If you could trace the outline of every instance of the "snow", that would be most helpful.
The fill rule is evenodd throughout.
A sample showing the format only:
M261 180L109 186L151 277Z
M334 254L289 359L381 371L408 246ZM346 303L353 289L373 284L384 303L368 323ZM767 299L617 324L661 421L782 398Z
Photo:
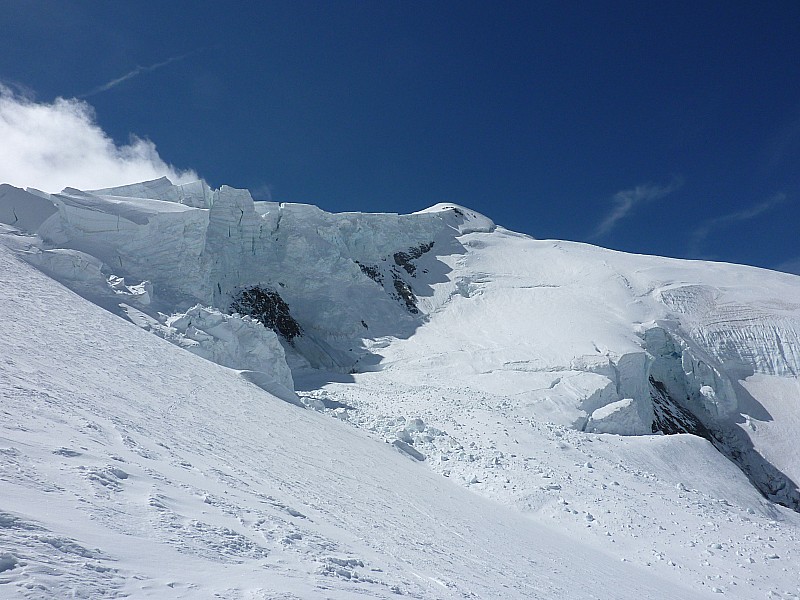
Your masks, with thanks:
M92 191L93 195L104 196L112 196L142 198L172 202L198 208L210 208L214 202L215 194L204 181L198 181L181 184L173 185L167 177L150 181Z
M460 234L464 234L476 232L482 232L489 233L495 230L496 226L489 218L465 207L456 204L440 203L414 214L437 214L446 223Z
M585 431L595 433L607 433L625 435L637 431L646 431L653 419L646 420L642 418L640 408L635 400L631 398L624 398L605 405L593 411L590 416L584 429Z
M800 597L796 569L800 515L776 503L799 508L797 446L800 352L800 278L749 267L631 255L577 243L534 239L505 229L465 207L445 203L410 215L330 214L310 205L254 202L246 190L208 188L203 182L175 186L163 179L112 189L33 196L51 204L23 235L13 226L0 235L4 353L0 450L7 459L1 474L0 522L12 540L0 558L0 594L160 597L393 597L564 598L613 597ZM262 303L250 316L233 311L245 291Z
M519 598L583 598L602 581L614 582L620 598L704 597L674 581L665 580L574 541L555 530L462 489L340 421L284 403L239 379L230 371L180 350L92 305L27 268L0 247L0 308L13 318L4 320L5 358L3 362L2 487L3 567L0 594L33 598L130 596L140 598L275 597L386 598L402 596L425 598L496 597Z
M213 362L233 369L256 372L268 368L270 373L264 373L277 384L289 391L295 389L291 373L285 358L285 354L276 334L254 319L236 314L226 315L215 309L197 305L184 312L167 316L160 314L157 320L127 304L121 306L133 323L195 354Z
M786 444L787 441L794 439L800 429L800 411L798 411L798 399L800 399L800 382L795 378L788 378L762 374L755 374L740 382L743 388L753 399L758 398L761 412L753 416L746 415L741 426L745 429L757 448L762 452L767 460L796 482L800 480L800 463L797 459L797 451Z
M0 184L0 223L6 223L20 230L28 232L35 232L44 221L57 211L50 201L37 195L12 186L7 184Z

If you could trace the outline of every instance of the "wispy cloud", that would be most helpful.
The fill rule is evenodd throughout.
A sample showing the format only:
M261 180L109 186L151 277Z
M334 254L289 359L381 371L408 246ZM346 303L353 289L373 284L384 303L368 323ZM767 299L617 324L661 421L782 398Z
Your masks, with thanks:
M668 185L644 184L634 188L617 192L612 199L612 208L606 216L596 227L590 238L597 239L607 234L638 205L656 200L665 197L679 188L683 185L683 178L675 177Z
M195 180L199 177L192 171L181 171L166 163L159 155L153 142L133 136L127 145L117 145L97 124L93 107L83 100L58 98L51 103L36 102L30 95L21 94L0 83L0 182L22 187L33 187L49 192L57 192L68 186L83 189L96 189L153 179L166 176L175 183Z
M741 210L730 213L709 219L703 222L692 231L689 242L689 255L697 257L701 255L701 247L703 243L713 232L735 224L753 219L772 209L786 200L786 195L782 193L778 193L768 199Z
M265 183L261 184L251 188L248 188L254 200L261 201L272 201L272 186Z
M150 73L175 62L181 61L194 53L191 52L169 58L161 62L148 66L139 66L127 73L117 78L111 80L77 97L79 98L86 98L109 90L127 81L143 74Z
M800 113L795 118L795 119L785 124L770 141L764 152L763 160L763 164L760 165L760 169L763 173L770 174L782 167L787 168L793 168L796 163L791 161L797 156L797 152L800 147ZM787 158L792 159L787 161Z

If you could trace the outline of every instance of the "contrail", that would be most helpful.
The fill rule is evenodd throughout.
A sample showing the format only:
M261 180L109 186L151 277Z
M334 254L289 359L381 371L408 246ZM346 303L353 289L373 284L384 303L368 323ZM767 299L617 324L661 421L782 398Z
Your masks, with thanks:
M164 61L148 66L139 66L129 72L102 85L95 88L88 92L78 96L78 98L86 98L109 90L126 81L145 73L149 73L175 62L182 60L195 52L192 52L172 57Z

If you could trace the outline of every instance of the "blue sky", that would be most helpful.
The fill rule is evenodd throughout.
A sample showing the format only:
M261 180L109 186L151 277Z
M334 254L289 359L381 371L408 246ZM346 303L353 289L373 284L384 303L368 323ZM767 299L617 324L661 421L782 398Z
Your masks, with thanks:
M327 210L411 212L441 201L456 202L483 212L502 225L537 237L585 241L625 251L737 262L800 272L800 2L783 2L343 2L59 2L1 0L0 77L7 101L52 108L59 97L112 145L113 156L129 157L133 134L136 155L195 171L214 187L224 184L250 188L257 197L316 204ZM6 155L16 152L6 134ZM47 147L49 158L62 149Z

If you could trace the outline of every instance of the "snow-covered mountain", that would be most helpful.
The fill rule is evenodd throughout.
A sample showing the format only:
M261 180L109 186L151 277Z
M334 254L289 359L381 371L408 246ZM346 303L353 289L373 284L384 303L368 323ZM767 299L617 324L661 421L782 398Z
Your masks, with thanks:
M800 462L794 439L800 424L800 277L750 267L625 254L579 243L535 239L515 233L464 207L443 204L411 215L328 213L309 205L254 202L246 190L212 189L202 182L176 186L164 179L111 189L47 194L0 185L3 335L0 499L0 597L88 596L270 598L360 597L475 598L701 598L716 592L738 598L799 598Z

